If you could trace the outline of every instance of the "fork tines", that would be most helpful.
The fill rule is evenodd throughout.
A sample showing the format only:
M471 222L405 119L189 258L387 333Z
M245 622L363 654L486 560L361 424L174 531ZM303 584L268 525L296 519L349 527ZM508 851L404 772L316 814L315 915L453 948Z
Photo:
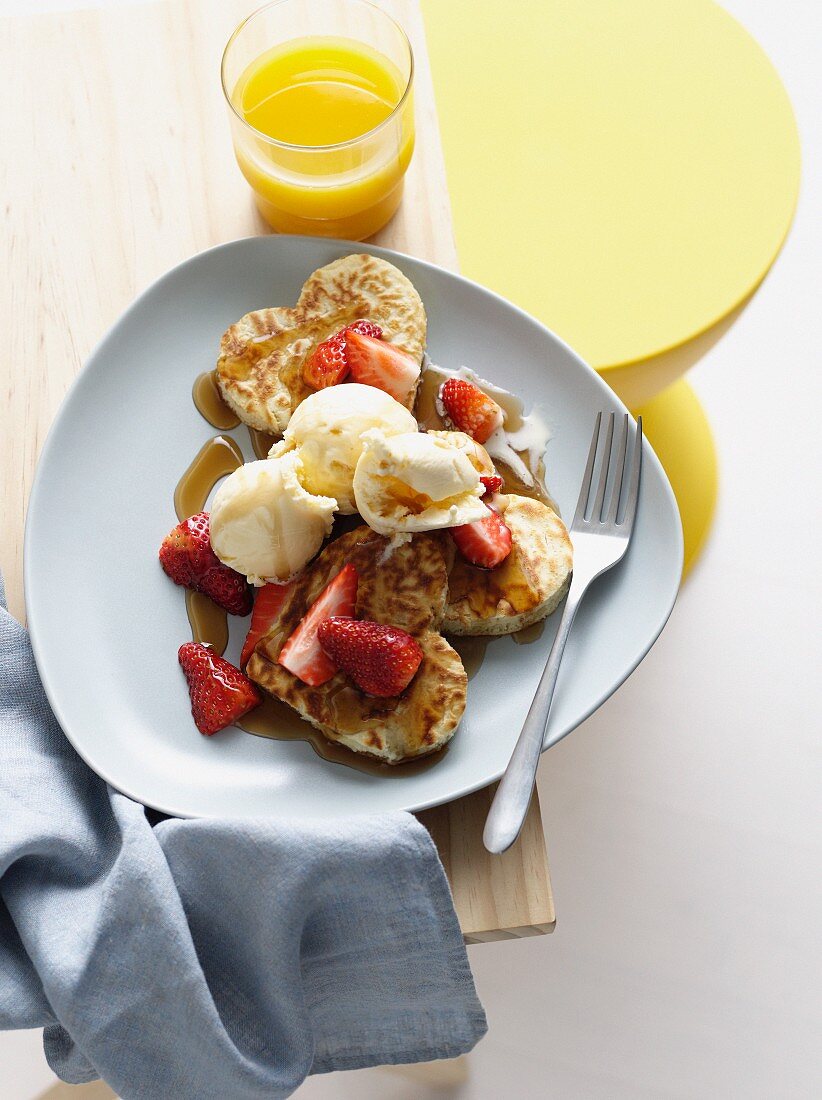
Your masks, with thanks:
M630 416L626 413L620 418L622 422L618 442L614 447L616 413L604 415L601 411L597 417L572 529L603 527L612 529L621 528L626 535L630 532L636 511L642 459L642 417L638 417L629 458L628 441L630 430ZM590 500L595 471L597 484L593 501ZM601 441L603 426L605 439Z

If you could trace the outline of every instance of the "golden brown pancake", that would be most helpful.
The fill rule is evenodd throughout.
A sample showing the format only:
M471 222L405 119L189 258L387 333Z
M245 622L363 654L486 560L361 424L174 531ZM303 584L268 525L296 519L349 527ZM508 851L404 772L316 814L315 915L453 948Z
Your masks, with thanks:
M247 675L269 693L290 706L331 740L394 764L435 752L451 738L464 712L468 679L458 655L438 631L447 595L447 567L437 538L418 534L410 542L391 548L388 540L363 525L331 542L298 579L268 634L260 640L247 666ZM415 636L425 653L419 669L408 688L399 697L379 698L362 693L342 671L322 687L308 687L276 662L281 648L315 598L348 561L354 564L359 576L356 616L396 626Z
M284 432L294 408L313 391L302 379L303 362L318 344L358 318L368 319L383 328L383 337L421 361L426 340L426 318L421 299L411 282L391 263L362 253L341 258L313 272L305 283L295 308L275 307L249 312L223 334L216 371L217 383L224 400L246 424L258 430L275 434ZM413 410L415 390L405 404Z
M444 632L459 635L498 635L512 633L543 619L554 611L567 592L572 570L572 545L566 528L559 516L543 503L531 498L509 494L496 497L497 506L512 534L513 545L510 555L496 568L487 570L471 565L458 553L453 554L449 572L449 595L442 626Z

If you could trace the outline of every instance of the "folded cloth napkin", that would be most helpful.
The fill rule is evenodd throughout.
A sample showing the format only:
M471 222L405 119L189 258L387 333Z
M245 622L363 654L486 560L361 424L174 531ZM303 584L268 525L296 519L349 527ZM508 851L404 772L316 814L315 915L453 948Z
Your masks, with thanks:
M107 786L73 751L49 709L25 631L7 612L0 578L0 1029L44 1027L45 1055L58 1076L74 1084L102 1076L123 1098L220 1100L288 1096L309 1073L456 1056L472 1048L486 1029L443 870L428 834L411 816L402 813L310 825L275 821L165 819L151 827L144 808Z

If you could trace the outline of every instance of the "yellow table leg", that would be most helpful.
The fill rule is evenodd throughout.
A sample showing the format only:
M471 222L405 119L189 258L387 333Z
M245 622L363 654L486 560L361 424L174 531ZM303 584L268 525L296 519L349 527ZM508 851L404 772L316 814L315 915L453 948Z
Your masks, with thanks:
M632 411L642 415L645 432L669 479L677 499L683 527L684 545L683 580L700 553L709 532L715 509L718 485L718 466L713 436L703 408L689 383L681 379Z

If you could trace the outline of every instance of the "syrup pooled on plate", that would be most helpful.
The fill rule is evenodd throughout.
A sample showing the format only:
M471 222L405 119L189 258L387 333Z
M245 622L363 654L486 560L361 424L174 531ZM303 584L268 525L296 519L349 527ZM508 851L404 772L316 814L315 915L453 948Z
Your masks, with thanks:
M205 444L182 476L175 489L174 500L177 516L181 521L203 510L210 491L220 478L231 473L243 463L243 456L237 444L229 437L216 436ZM209 643L217 654L222 655L228 643L227 612L202 593L185 590L186 608L192 632L192 639L197 642Z
M240 425L241 421L224 400L219 390L216 379L216 370L200 374L195 381L192 391L192 396L195 406L200 414L209 424L220 430L228 430ZM258 459L267 458L270 449L279 437L248 427L249 436L253 451Z
M191 628L193 641L209 644L218 655L223 655L228 642L227 612L202 593L187 589L185 595L187 613Z
M240 422L239 417L231 410L224 400L218 388L216 377L216 371L213 370L200 374L195 381L192 391L192 395L195 406L206 421L219 430L228 430L238 426Z
M466 673L469 682L479 672L484 660L487 646L492 637L487 635L483 636L478 635L466 636L448 636L447 640L459 655Z
M258 460L267 458L271 448L280 437L276 435L264 432L249 427L248 430L253 450Z
M546 620L542 619L514 633L511 636L515 643L520 645L531 644L540 640L544 631Z
M235 724L248 733L275 740L298 740L307 742L322 759L372 775L405 777L418 774L437 763L448 750L448 744L438 751L422 758L394 766L352 751L345 746L334 742L301 718L298 714L284 703L270 696L266 696L262 704L238 720Z
M178 482L174 494L174 503L177 517L181 521L203 510L206 501L211 490L220 479L238 469L244 462L242 452L233 438L220 435L208 440L202 447Z

